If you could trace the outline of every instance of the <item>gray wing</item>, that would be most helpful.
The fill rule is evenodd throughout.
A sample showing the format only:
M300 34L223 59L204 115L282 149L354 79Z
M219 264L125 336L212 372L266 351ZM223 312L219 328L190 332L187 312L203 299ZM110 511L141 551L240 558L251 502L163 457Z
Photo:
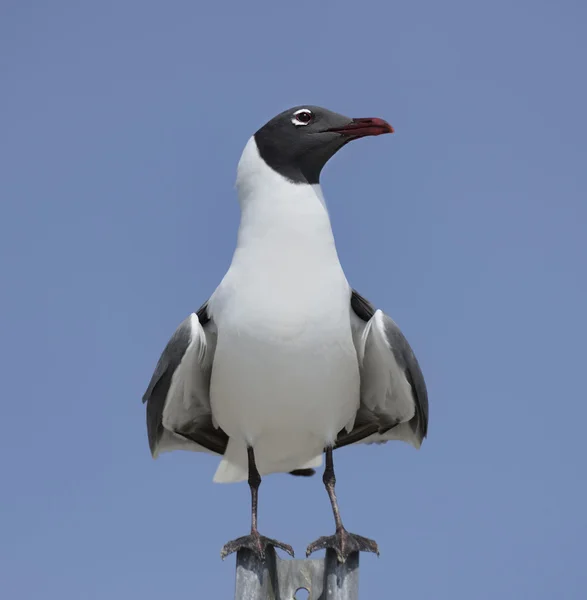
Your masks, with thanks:
M192 314L181 323L167 344L158 362L148 387L143 397L146 407L147 428L149 444L153 457L157 457L160 452L181 449L210 452L223 454L226 448L228 438L222 430L214 426L211 413L209 395L209 386L212 363L216 342L216 332L214 324L210 318L205 305Z
M351 298L351 314L354 338L360 363L361 385L360 407L352 431L342 431L337 438L337 447L358 442L371 443L399 439L418 447L427 435L428 421L428 399L426 385L418 362L409 344L399 328L391 318L373 307L369 302L353 290Z

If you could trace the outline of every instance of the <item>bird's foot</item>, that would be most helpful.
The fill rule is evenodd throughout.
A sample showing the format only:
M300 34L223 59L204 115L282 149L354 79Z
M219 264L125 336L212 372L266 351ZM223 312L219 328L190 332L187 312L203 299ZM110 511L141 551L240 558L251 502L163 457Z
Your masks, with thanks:
M254 529L250 534L228 542L223 548L221 552L221 558L223 559L230 554L241 549L247 549L251 551L261 560L265 560L266 550L268 546L273 546L287 552L290 556L294 557L294 552L291 546L270 538L261 535Z
M344 563L349 556L355 552L371 552L376 553L379 557L379 551L377 543L373 540L354 534L350 533L341 527L333 536L325 536L321 537L309 545L306 551L307 557L314 552L321 549L331 549L335 551L339 562Z

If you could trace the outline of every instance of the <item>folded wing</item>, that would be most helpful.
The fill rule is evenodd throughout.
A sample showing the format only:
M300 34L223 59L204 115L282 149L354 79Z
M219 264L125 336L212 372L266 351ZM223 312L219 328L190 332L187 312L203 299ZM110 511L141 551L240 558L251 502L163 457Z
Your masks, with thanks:
M351 298L351 315L354 338L360 365L361 381L361 392L360 407L352 431L342 431L338 436L336 448L356 442L369 443L379 443L394 439L402 440L419 447L427 434L428 418L428 400L425 382L417 360L409 344L399 328L392 319L380 310L375 310L371 304L353 290Z
M226 448L228 438L222 430L215 427L212 418L209 394L210 378L213 358L216 345L216 329L204 305L197 313L193 313L181 323L167 344L160 358L143 399L147 406L147 427L149 443L152 455L156 457L161 452L179 449L209 452L223 454Z

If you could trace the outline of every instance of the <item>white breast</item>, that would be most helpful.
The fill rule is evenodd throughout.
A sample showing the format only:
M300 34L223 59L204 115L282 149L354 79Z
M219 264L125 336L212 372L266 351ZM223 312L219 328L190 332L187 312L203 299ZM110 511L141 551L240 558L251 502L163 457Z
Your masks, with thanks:
M245 444L253 444L260 473L296 469L320 455L325 444L332 442L339 431L353 420L359 403L359 378L357 358L350 327L350 289L339 262L328 215L319 186L292 184L270 169L258 156L254 140L247 145L240 164L237 184L242 210L237 246L230 269L209 302L209 308L218 329L218 339L211 381L211 404L215 420L231 438L224 460L239 465L239 477L246 476ZM235 480L232 471L227 480Z

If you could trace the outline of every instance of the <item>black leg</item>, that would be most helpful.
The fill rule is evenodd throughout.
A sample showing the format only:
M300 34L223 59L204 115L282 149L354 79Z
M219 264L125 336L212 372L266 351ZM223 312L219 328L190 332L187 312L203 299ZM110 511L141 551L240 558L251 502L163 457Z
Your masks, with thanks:
M331 503L336 529L336 533L332 536L323 536L308 546L306 553L307 556L319 549L326 549L331 548L336 552L339 562L344 563L350 554L354 552L366 551L375 553L379 555L377 543L373 540L354 534L350 533L344 528L341 517L336 496L335 489L336 478L334 471L332 452L332 447L325 449L326 459L326 463L323 477L323 481Z
M261 478L256 466L253 448L249 447L247 450L248 454L248 466L249 474L248 481L251 493L251 534L238 538L227 543L223 548L220 555L223 559L228 555L241 549L248 549L258 556L259 559L264 560L267 546L273 546L281 549L288 553L293 557L294 555L293 549L288 545L273 539L260 535L257 526L258 496L258 490L261 483Z
M250 446L247 450L248 456L249 472L248 481L251 493L251 532L257 532L258 498L258 490L262 481L256 466L253 448Z

